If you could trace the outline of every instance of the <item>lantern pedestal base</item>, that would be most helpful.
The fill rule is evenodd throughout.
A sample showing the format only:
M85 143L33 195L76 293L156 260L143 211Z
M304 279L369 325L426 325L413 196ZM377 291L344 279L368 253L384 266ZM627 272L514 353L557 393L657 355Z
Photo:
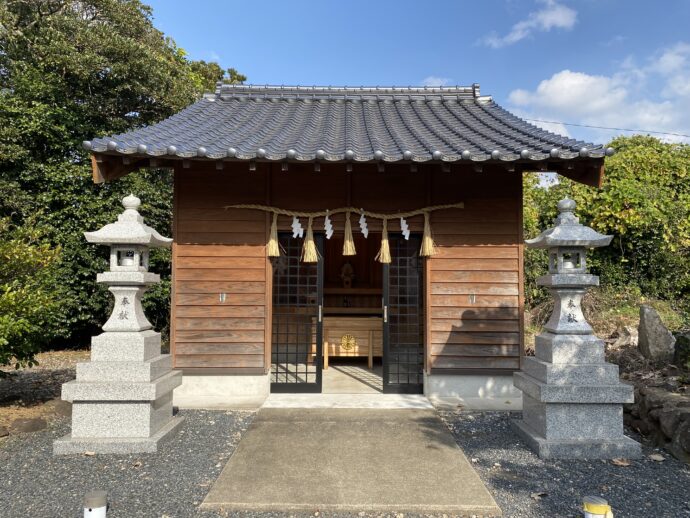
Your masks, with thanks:
M623 404L634 401L633 387L619 382L617 374L617 366L605 363L595 364L555 364L532 357L525 359L523 372L513 373L514 385L523 392L523 420L512 421L516 431L541 458L609 459L620 457L636 458L641 455L641 445L624 435L623 420Z
M120 454L143 453L156 453L160 446L174 437L185 419L180 416L174 417L152 436L145 438L73 438L70 434L54 441L53 446L53 454L58 455L81 454L85 452L92 452L98 454Z
M541 458L550 459L601 459L624 458L637 458L641 456L641 445L634 440L624 436L614 439L580 439L558 440L548 440L533 430L522 420L512 420L511 425L520 438Z
M106 332L92 339L91 361L77 364L77 379L62 385L62 400L72 401L72 433L54 443L54 454L82 453L87 450L96 453L143 453L156 451L160 443L174 433L181 422L181 418L173 416L172 391L182 383L182 372L172 370L172 360L170 355L160 355L160 333L149 330L141 332Z

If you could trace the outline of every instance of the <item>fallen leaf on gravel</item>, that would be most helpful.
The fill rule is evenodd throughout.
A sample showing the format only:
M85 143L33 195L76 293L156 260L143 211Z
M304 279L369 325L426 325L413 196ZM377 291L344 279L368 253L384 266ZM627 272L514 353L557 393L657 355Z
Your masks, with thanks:
M142 466L142 462L140 461L136 461L131 465L136 468Z
M530 494L530 497L537 501L542 499L543 497L548 496L548 493L544 492L534 492Z
M632 464L627 459L619 458L615 458L611 460L612 464L617 466L624 467L630 466Z
M84 455L87 456L95 456L96 454L95 452L91 451L88 451L84 452Z
M666 460L667 459L660 454L654 453L656 454L651 454L647 457L651 460L658 462L662 462Z

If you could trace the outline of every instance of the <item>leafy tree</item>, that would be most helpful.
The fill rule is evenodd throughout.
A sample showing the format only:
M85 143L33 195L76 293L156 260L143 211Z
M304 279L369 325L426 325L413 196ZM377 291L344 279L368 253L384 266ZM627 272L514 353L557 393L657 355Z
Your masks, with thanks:
M538 228L543 229L551 225L556 213L556 202L567 195L578 203L577 213L581 221L600 232L614 236L611 246L594 250L590 264L593 270L602 276L602 283L620 289L638 288L643 295L674 301L687 308L690 304L690 180L690 146L682 144L664 143L653 137L652 136L619 137L610 143L618 152L606 161L606 175L602 188L598 190L563 178L556 185L542 189L533 180L525 179L525 196L538 211ZM525 224L533 225L535 218L526 207ZM526 234L533 235L536 229L526 229Z
M229 68L224 71L219 64L212 62L207 62L203 60L190 62L191 69L196 76L194 78L199 90L203 88L221 81L233 84L241 84L245 82L247 78L243 75L233 68Z
M55 271L54 267L60 254L59 248L52 248L48 243L42 242L40 231L30 230L28 225L18 228L13 226L8 218L1 218L0 226L0 365L14 364L16 368L35 363L34 356L46 342L45 328L53 326L55 317L59 314L58 291L53 284Z
M246 78L232 69L224 71L217 64L188 60L183 50L153 26L151 9L137 0L6 0L0 4L0 204L0 217L17 232L40 227L42 240L61 252L51 260L54 291L60 291L60 305L43 336L73 345L84 344L106 317L112 299L104 288L95 285L95 275L106 268L106 249L85 244L83 233L111 222L122 209L119 200L132 191L143 200L141 211L149 224L170 235L172 204L172 181L168 171L142 171L101 187L92 184L89 155L81 149L81 142L97 136L117 133L159 121L194 101L202 92L214 89L217 80L241 82ZM163 283L148 293L145 302L153 323L164 330L168 320L170 255L161 250L152 256L152 268L163 274Z
M548 191L540 185L541 176L537 174L524 174L523 179L523 232L525 239L534 238L543 230L552 224L545 224L542 212L548 201L544 199L550 196ZM536 284L536 279L547 272L548 258L546 251L539 249L524 248L524 263L525 279L524 284L525 299L527 306L534 306L544 300L548 296L547 292Z

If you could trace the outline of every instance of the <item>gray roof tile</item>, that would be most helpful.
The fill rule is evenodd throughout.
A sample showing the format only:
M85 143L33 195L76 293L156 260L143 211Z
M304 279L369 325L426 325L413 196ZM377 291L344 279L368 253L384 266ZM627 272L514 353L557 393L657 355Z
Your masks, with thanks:
M551 158L571 159L583 156L597 158L610 154L612 150L545 131L509 113L487 96L480 96L478 85L469 87L417 88L352 88L219 85L215 94L206 94L204 98L162 122L121 134L85 142L85 148L93 152L157 157L166 155L187 158L222 159L226 158L315 161L440 161L451 162L463 160L486 161L545 160Z

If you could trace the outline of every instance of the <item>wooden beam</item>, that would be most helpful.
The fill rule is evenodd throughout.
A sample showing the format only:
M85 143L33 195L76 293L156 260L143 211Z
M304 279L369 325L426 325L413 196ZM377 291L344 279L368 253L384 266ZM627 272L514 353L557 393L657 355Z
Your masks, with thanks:
M120 178L131 172L140 168L149 166L149 161L147 158L131 160L129 164L124 164L122 158L123 157L115 156L91 155L93 183L100 184Z
M271 370L273 327L272 313L273 307L273 264L267 255L265 258L265 290L264 349L264 374L269 374ZM272 180L274 173L274 164L269 164L266 169L265 178L265 203L270 206L272 202L271 197ZM272 217L269 213L265 213L265 238L267 244L270 238L270 229ZM287 166L287 162L283 162L281 167Z
M93 182L96 184L101 184L106 182L106 180L101 169L100 164L97 160L96 155L91 155L92 175Z
M585 161L556 161L542 162L531 164L517 164L515 171L520 172L555 172L576 182L598 188L602 186L603 182L605 165L603 159L593 159Z
M172 226L172 236L173 240L172 247L170 293L170 316L169 329L170 327L169 345L170 353L172 357L174 366L176 359L176 339L177 317L176 301L177 297L176 293L177 289L176 278L176 273L178 261L178 244L179 222L179 185L180 181L178 169L176 168L173 175L173 203Z
M464 164L453 170L458 173L467 173L487 171L498 169L513 173L519 173L529 171L552 171L580 183L598 188L602 186L604 175L604 159L590 159L589 160L555 161L532 163L519 163L495 166L490 164ZM127 157L129 162L125 164L121 155L93 154L91 158L93 181L98 184L115 180L138 169L152 167L165 168L172 167L180 163L180 159L157 159L152 163L150 157ZM323 164L315 163L311 166L317 170L321 169L327 172L341 168L347 168L352 164L342 162L330 164ZM418 164L386 164L387 169L392 170L398 167L405 169L416 170ZM213 161L195 161L195 167L204 168L218 167ZM190 167L192 160L187 159L182 161L182 167ZM252 160L249 164L249 170L256 170L256 162Z
M525 356L525 282L524 259L524 225L523 221L524 201L523 182L519 181L519 197L521 202L517 211L518 259L518 312L519 322L520 368L522 369Z
M603 159L595 161L589 161L582 163L562 163L554 170L559 174L572 180L583 184L598 188L602 187L605 167ZM572 165L572 169L567 167Z

